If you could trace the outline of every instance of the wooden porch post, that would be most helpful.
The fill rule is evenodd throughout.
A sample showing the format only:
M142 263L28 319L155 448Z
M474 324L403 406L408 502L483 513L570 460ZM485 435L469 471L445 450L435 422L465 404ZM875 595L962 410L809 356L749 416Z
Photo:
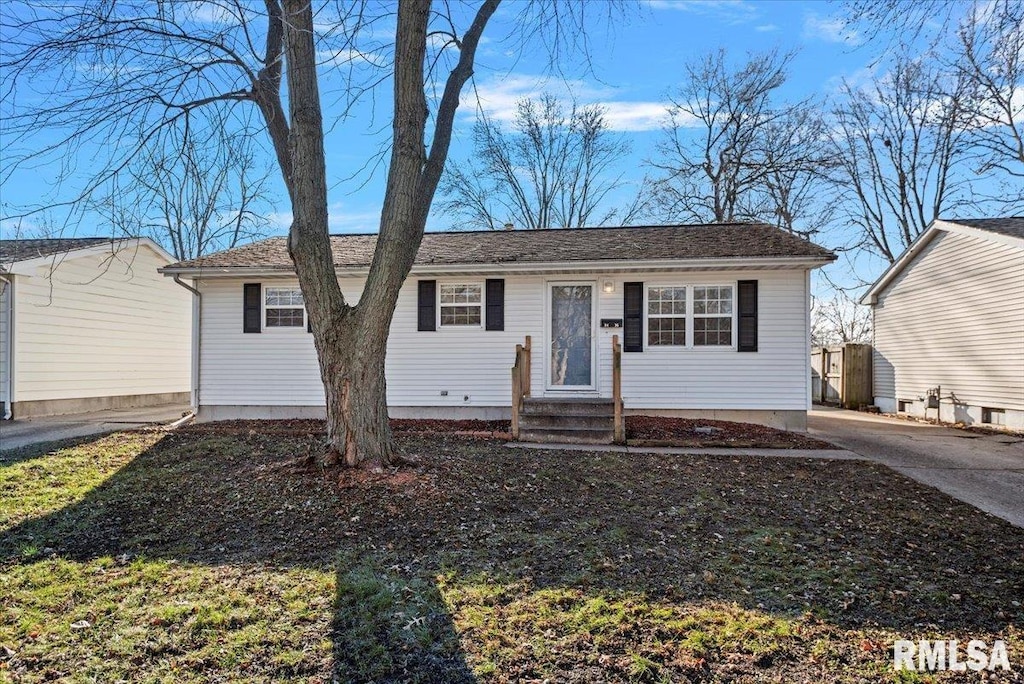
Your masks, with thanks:
M618 335L612 335L612 358L613 366L612 385L614 420L613 429L613 436L615 443L621 444L625 442L623 412L621 393L621 347L619 343Z

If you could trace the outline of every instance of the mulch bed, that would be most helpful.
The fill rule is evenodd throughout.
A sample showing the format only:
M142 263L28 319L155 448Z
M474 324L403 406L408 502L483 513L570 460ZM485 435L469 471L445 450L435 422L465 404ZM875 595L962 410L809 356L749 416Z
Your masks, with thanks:
M725 421L636 415L626 417L626 435L628 444L632 446L723 447L750 448L833 449L833 445L800 433L789 432L760 425ZM427 437L437 435L482 439L511 440L509 420L390 419L391 426L396 435ZM189 431L237 435L259 434L272 435L319 435L325 433L325 425L323 420L298 419L294 420L239 420L197 424L190 427Z
M725 421L636 415L626 417L626 435L628 444L639 446L721 447L750 448L832 449L837 448L827 442L812 438L804 434L786 431L760 425Z

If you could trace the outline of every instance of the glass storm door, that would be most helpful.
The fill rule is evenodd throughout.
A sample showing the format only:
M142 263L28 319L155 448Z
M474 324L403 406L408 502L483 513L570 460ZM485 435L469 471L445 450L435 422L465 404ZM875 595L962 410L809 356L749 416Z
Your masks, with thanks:
M556 389L590 389L594 387L593 350L593 306L594 286L590 284L555 284L550 286L550 336L549 387Z

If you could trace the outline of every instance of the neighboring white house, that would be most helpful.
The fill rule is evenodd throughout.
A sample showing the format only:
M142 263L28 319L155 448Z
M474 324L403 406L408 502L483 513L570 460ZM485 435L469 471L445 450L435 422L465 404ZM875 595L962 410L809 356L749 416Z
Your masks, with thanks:
M622 396L626 411L701 416L803 429L809 404L809 272L835 259L832 253L774 227L758 224L426 233L410 275L400 293L389 338L386 369L389 410L393 417L508 417L511 409L511 373L516 344L531 336L533 348L532 397L611 397L611 335L618 334L623 343ZM285 238L273 238L160 269L164 274L193 280L200 294L195 303L198 319L193 402L202 420L254 417L323 416L325 401L315 351ZM376 242L375 234L331 237L339 281L348 301L357 302Z
M874 401L884 412L941 418L945 421L1002 426L1024 430L1024 217L960 220L936 220L874 284L861 301L872 306L874 330Z
M0 397L5 413L18 418L116 408L188 402L191 349L191 293L156 272L174 259L150 239L72 238L67 239L0 240Z

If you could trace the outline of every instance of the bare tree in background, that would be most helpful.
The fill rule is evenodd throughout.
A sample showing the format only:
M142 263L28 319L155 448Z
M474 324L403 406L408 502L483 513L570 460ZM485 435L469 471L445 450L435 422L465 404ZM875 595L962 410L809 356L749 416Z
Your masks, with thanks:
M971 129L971 140L975 147L978 174L996 173L1009 180L1005 187L1011 194L1005 198L1020 210L1024 201L1024 3L1011 0L995 0L985 6L973 5L957 29L957 42L951 66L957 69L971 89L968 105Z
M991 0L986 2L951 0L914 1L908 0L852 0L844 3L848 24L860 28L868 39L891 49L918 39L926 40L931 47L929 58L960 77L947 80L943 99L958 98L966 115L961 123L971 132L965 143L972 147L968 153L973 173L996 183L996 189L980 199L991 209L1016 214L1024 210L1024 110L1024 0Z
M649 162L658 175L653 185L655 210L666 220L698 222L769 221L807 237L821 227L810 204L827 162L822 125L810 103L782 104L776 102L779 89L784 85L793 54L768 53L751 55L739 69L731 69L724 49L685 65L684 85L671 98L668 119L654 159Z
M434 7L429 0L403 0L389 17L371 16L373 12L392 12L391 6L367 2L310 4L309 0L267 0L260 6L238 0L204 3L107 2L48 3L46 7L8 2L0 6L0 26L5 36L0 83L5 99L17 89L46 89L42 97L21 100L6 121L9 139L20 146L41 128L59 132L57 142L41 150L4 156L2 177L56 151L72 162L80 146L97 143L108 159L97 161L97 170L71 202L81 202L116 177L152 138L199 109L214 103L250 104L259 111L288 192L293 216L288 243L309 315L326 396L328 440L324 462L374 466L399 462L388 423L384 370L386 342L398 295L418 250L430 207L445 164L460 93L473 73L477 46L500 0L485 0L453 10L447 2ZM340 87L342 100L350 103L381 83L391 83L393 99L390 154L376 248L359 302L350 305L341 290L334 265L328 231L327 179L318 62L360 53L367 25L378 35L386 24L395 38L382 60L353 59ZM586 8L611 13L614 5L551 1L513 4L513 25L525 35L538 36L553 57L573 46L586 46Z
M836 121L832 136L838 162L834 177L846 218L855 229L853 246L865 249L893 263L935 217L970 206L969 187L963 173L968 152L968 111L965 105L970 92L966 83L955 75L949 76L926 58L898 60L891 72L863 89L844 83L843 98L834 111Z
M827 125L817 108L805 106L789 108L785 115L767 126L760 155L763 159L765 172L759 192L764 195L762 220L773 223L808 240L830 224L837 210L827 179L830 172L838 164L829 141Z
M469 226L482 229L497 229L508 223L527 229L574 227L605 224L614 220L624 225L631 222L642 204L636 198L626 207L609 204L609 195L624 185L621 173L613 175L612 167L631 151L629 143L609 130L604 111L600 106L579 106L574 101L567 107L550 93L536 99L522 99L517 102L516 114L507 133L497 121L480 112L473 133L473 153L464 161L449 165L442 180L443 211L462 219Z
M270 169L264 162L251 129L232 130L230 123L222 118L226 112L215 112L216 120L199 122L187 119L184 125L167 127L129 162L124 179L114 178L112 192L92 203L94 210L115 228L116 233L134 235L141 231L167 247L178 260L186 260L219 250L231 248L268 235L270 225L268 213L272 207L268 195Z
M838 289L832 289L828 296L814 298L811 310L811 341L813 346L827 346L851 343L870 343L872 339L872 315L870 307L861 305L847 293Z

